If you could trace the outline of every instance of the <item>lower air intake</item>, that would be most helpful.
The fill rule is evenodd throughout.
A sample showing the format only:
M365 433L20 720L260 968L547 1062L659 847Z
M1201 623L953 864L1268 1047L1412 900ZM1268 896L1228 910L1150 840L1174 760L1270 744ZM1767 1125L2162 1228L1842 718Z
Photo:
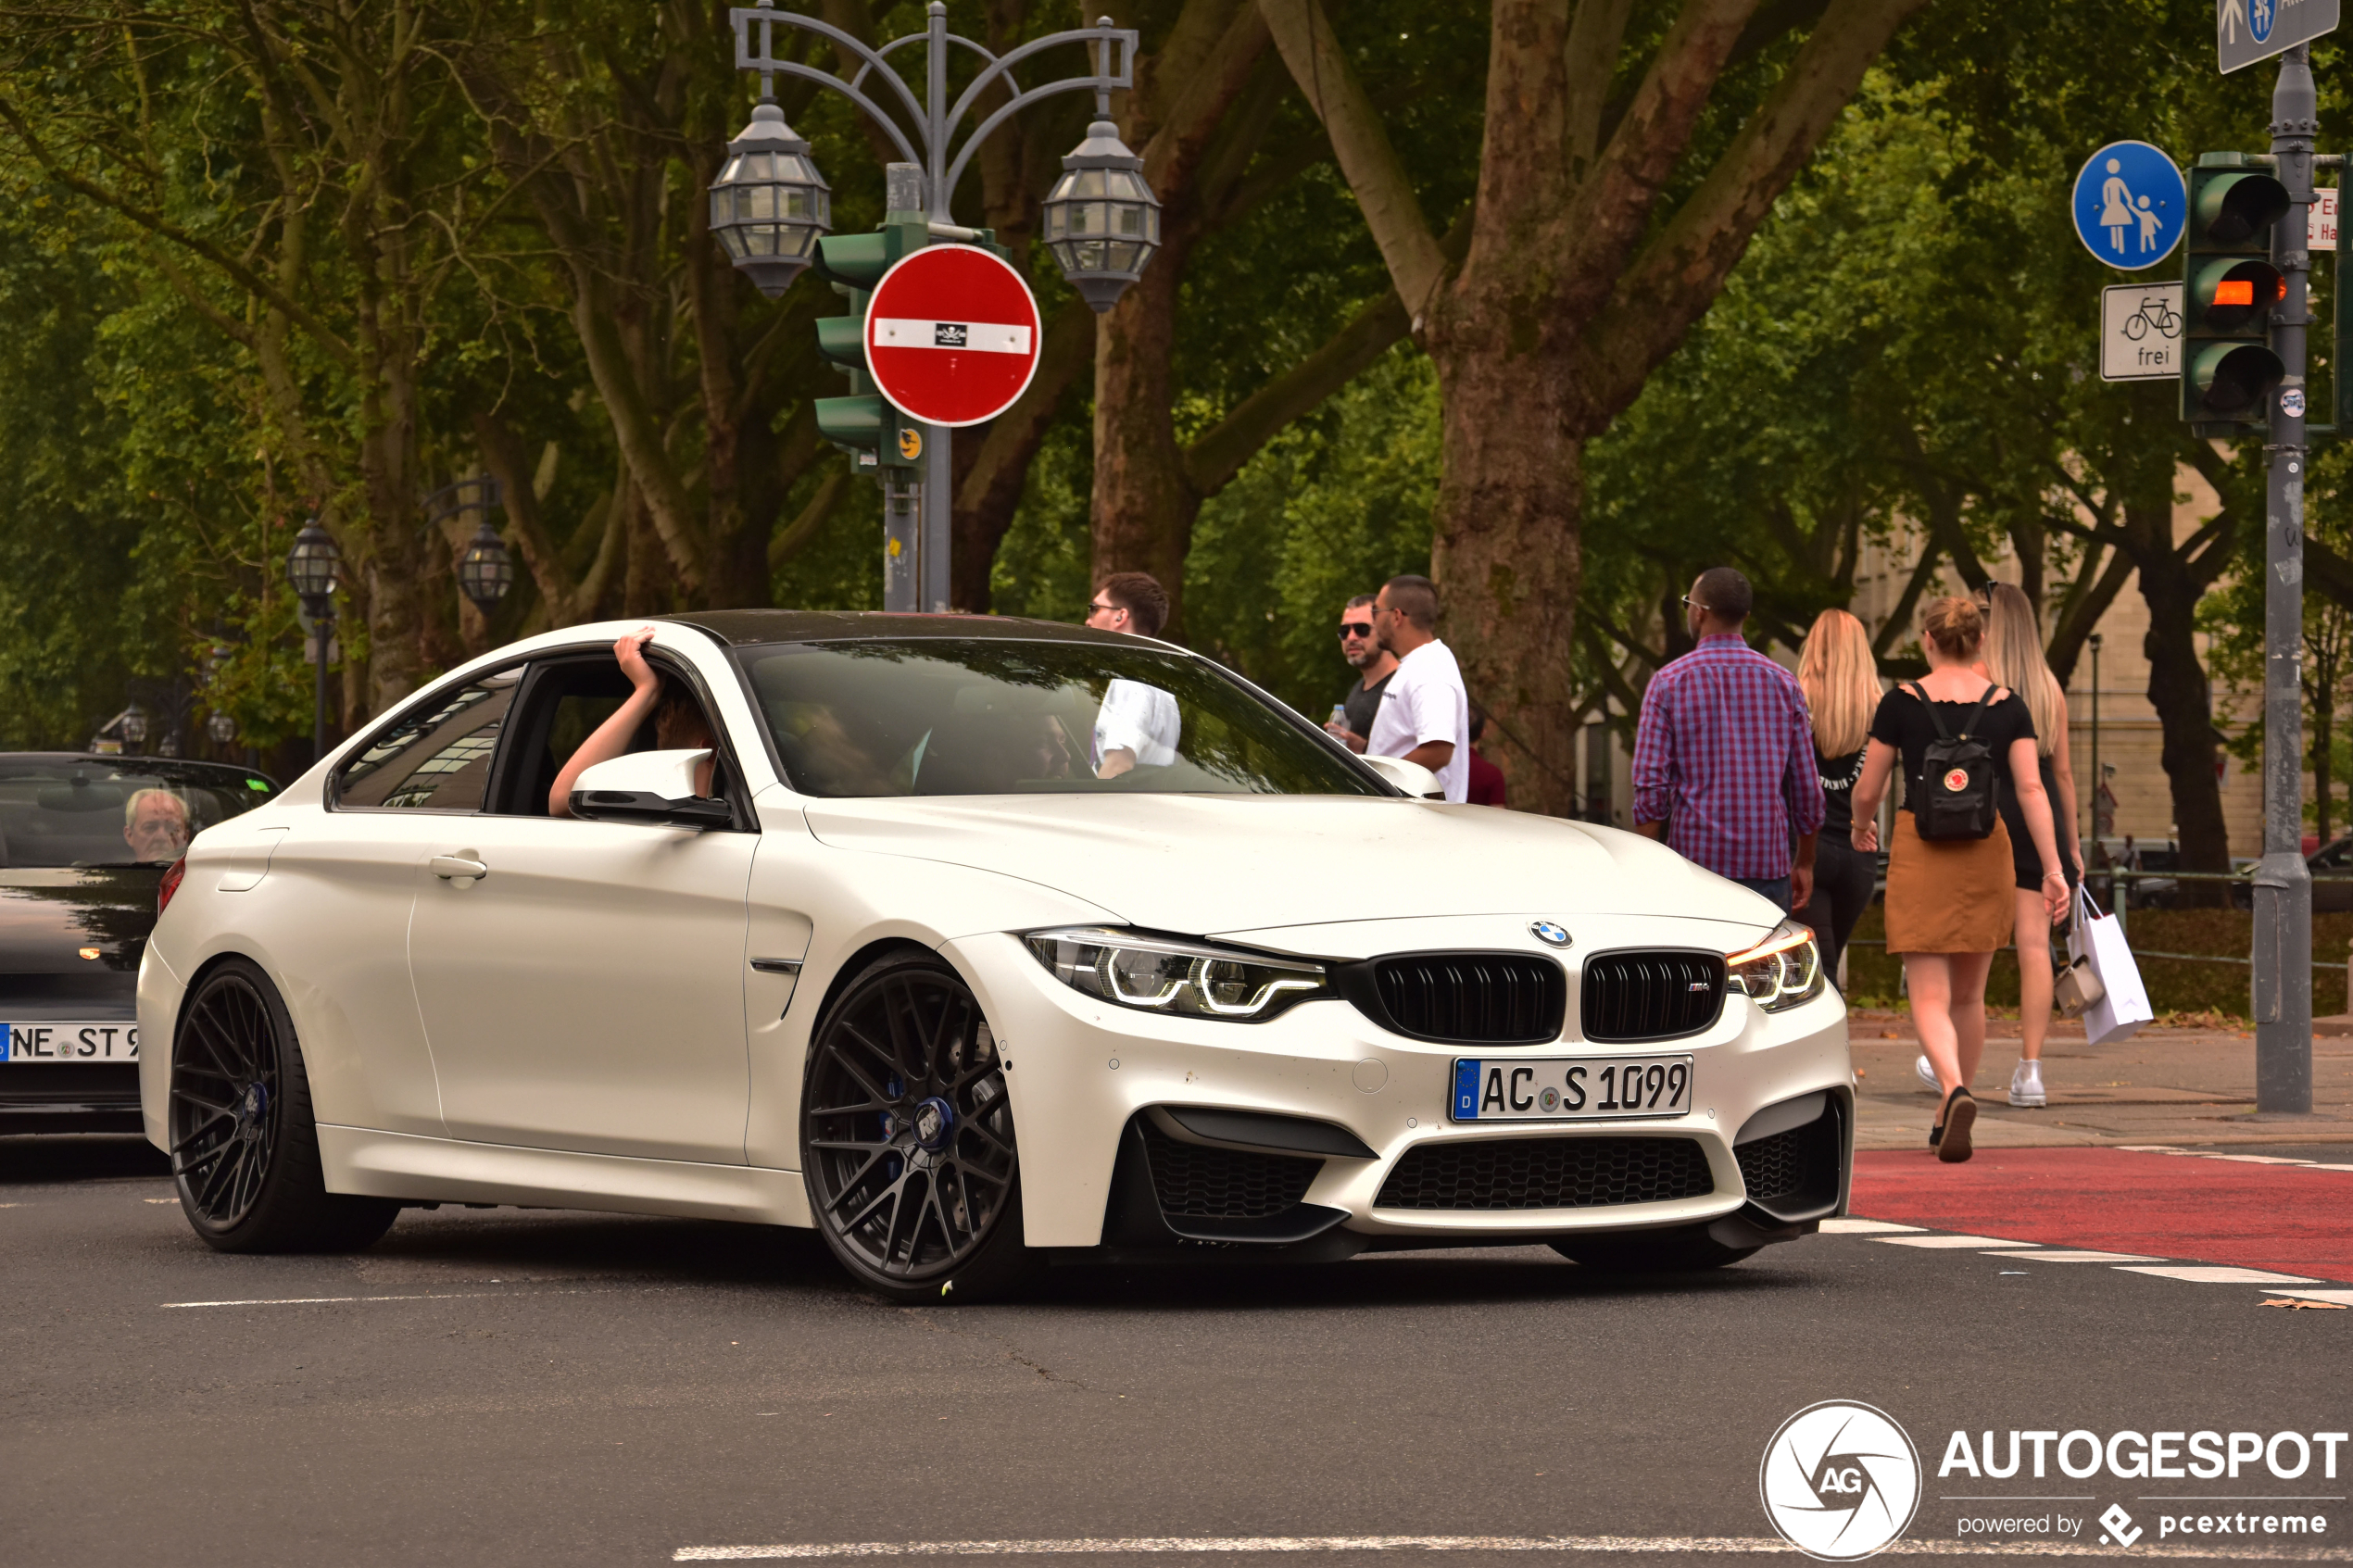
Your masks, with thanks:
M1715 1188L1707 1161L1697 1141L1680 1138L1566 1137L1562 1138L1424 1143L1410 1149L1388 1176L1376 1199L1376 1207L1431 1210L1478 1210L1601 1207L1706 1197Z
M1323 1162L1317 1159L1237 1150L1179 1142L1145 1119L1141 1126L1154 1193L1164 1215L1195 1219L1260 1219L1280 1214L1300 1203Z

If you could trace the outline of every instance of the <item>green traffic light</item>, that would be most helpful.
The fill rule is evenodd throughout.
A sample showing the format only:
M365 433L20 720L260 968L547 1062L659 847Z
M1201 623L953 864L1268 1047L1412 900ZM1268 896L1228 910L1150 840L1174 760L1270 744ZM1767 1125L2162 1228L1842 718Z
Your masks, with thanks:
M2190 357L2187 375L2190 385L2196 389L2198 411L2217 419L2250 419L2261 414L2270 393L2284 378L2284 368L2279 357L2262 344L2221 342L2199 346Z

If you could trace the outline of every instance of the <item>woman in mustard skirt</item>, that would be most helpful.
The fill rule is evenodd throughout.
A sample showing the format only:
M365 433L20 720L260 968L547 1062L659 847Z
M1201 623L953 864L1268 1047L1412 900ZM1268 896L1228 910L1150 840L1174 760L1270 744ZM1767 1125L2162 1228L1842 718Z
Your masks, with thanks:
M1854 790L1852 843L1860 851L1878 849L1877 812L1899 758L1904 768L1906 809L1896 814L1884 896L1888 950L1902 956L1912 1010L1923 1050L1936 1072L1944 1099L1929 1144L1948 1163L1969 1160L1976 1105L1967 1087L1982 1058L1985 1041L1984 990L1994 951L2010 944L2017 909L2011 842L1997 816L1985 838L1923 838L1915 817L1934 784L1922 779L1926 750L1939 731L1957 736L1965 729L1991 751L1995 790L2014 797L2043 868L2042 904L2054 925L2065 915L2070 895L2057 850L2049 800L2042 784L2033 724L2025 702L1976 671L1985 624L1978 607L1969 599L1944 596L1922 611L1922 644L1930 668L1928 676L1885 694L1874 717L1861 778Z

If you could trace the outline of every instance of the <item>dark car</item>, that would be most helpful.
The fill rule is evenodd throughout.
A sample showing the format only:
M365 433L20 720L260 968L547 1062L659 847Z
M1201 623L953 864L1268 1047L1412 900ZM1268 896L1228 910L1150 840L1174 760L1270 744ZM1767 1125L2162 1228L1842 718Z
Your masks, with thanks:
M0 753L0 1133L141 1131L134 991L140 961L156 917L158 884L195 834L272 798L278 786L264 775L243 768L163 759L33 753Z
M2339 912L2353 910L2353 836L2336 838L2307 853L2306 861L2311 879L2311 909L2315 912ZM2242 872L2242 881L2232 888L2233 906L2243 909L2253 908L2252 881L2256 864L2249 860Z

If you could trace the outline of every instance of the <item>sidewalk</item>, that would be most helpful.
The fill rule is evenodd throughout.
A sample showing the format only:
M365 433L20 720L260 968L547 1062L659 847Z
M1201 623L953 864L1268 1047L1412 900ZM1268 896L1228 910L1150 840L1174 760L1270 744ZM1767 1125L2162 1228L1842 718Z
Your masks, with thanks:
M2318 1037L2313 1049L2314 1112L2307 1117L2257 1117L2254 1103L2254 1039L2251 1033L2145 1026L2128 1041L2088 1048L2080 1022L2054 1026L2044 1050L2044 1076L2049 1106L2033 1111L2007 1105L2007 1082L2019 1052L2019 1023L1995 1019L1973 1089L1981 1106L1972 1138L1979 1148L2353 1142L2353 1037ZM1857 1075L1857 1149L1922 1149L1938 1104L1913 1073L1919 1047L1909 1014L1856 1010L1850 1014L1851 1051Z

